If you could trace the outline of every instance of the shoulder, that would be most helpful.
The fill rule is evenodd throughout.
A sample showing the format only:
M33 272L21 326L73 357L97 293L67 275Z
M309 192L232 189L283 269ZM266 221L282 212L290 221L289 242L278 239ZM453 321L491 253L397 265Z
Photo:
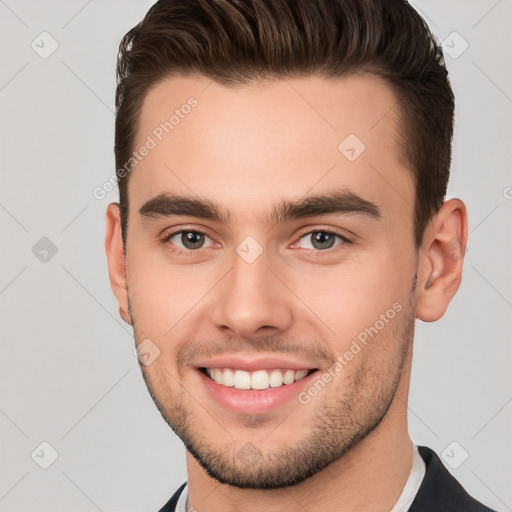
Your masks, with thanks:
M186 485L186 481L185 483L183 483L169 500L158 512L174 512L180 496L182 492Z
M456 479L451 474L445 467L435 452L427 447L419 446L418 450L425 463L426 469L424 478L416 496L408 512L457 512L463 510L466 512L495 512L470 496Z

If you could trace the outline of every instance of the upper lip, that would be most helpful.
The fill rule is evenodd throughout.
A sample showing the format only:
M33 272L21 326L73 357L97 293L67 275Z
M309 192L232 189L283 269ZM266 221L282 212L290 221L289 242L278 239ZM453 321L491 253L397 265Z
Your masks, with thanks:
M308 370L317 369L317 367L308 363L299 361L290 357L262 356L249 358L245 357L223 356L196 361L195 366L199 368L227 368L238 369L246 371L252 371L268 369L288 369L299 370L306 369Z

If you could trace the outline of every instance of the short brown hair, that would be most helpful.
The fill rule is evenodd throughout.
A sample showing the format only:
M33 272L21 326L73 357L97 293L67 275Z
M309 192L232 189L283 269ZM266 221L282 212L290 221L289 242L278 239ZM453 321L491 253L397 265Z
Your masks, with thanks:
M243 85L266 80L314 75L327 78L346 76L351 73L369 72L385 80L397 96L403 157L410 167L415 180L414 235L416 249L420 247L426 226L443 203L449 178L454 110L454 99L440 45L421 16L404 0L159 0L149 10L144 18L124 36L120 44L117 65L115 156L119 188L122 231L124 245L127 237L128 200L126 164L132 155L137 134L142 104L150 88L167 77L201 74L227 86Z

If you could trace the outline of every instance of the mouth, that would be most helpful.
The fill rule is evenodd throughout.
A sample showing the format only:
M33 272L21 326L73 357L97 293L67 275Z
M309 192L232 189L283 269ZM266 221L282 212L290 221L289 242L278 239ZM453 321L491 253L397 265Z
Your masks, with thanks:
M306 367L303 363L267 358L249 361L241 359L224 358L213 361L205 361L196 366L195 371L203 390L212 402L224 411L238 415L283 415L288 407L301 406L298 399L299 393L312 384L319 370L318 368Z
M251 371L229 368L221 368L201 367L199 370L218 385L239 390L255 390L262 391L271 388L279 388L284 386L288 386L303 379L319 369L288 369L284 368L262 369Z

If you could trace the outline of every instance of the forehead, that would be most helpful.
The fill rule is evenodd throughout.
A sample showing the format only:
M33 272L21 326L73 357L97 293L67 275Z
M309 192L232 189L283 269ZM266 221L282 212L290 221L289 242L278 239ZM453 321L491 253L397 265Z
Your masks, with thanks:
M145 145L151 148L132 170L129 183L130 209L135 211L150 198L164 192L194 195L228 205L241 215L265 212L274 202L341 187L346 188L378 204L393 217L403 216L412 217L414 191L411 171L405 165L401 156L397 98L387 85L372 75L354 75L342 78L330 79L311 77L262 82L249 86L227 87L202 76L169 78L159 83L148 92L143 104L135 150Z

